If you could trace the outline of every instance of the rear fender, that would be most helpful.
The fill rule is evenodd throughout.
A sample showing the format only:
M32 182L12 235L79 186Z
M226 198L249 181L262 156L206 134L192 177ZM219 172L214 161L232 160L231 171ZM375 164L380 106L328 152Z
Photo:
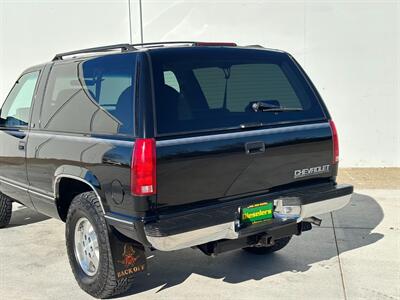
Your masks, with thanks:
M74 179L82 182L89 186L95 193L98 198L100 202L103 213L104 215L106 212L106 204L104 194L101 188L100 182L94 174L89 170L82 167L76 166L67 165L63 165L56 169L54 176L54 195L55 199L59 199L59 184L62 178L67 178Z

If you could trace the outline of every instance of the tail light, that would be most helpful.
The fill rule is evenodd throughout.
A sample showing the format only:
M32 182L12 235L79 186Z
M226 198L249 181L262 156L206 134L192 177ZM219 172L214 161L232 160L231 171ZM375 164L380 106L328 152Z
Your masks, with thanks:
M331 119L329 122L332 133L333 145L333 163L338 163L339 161L339 146L337 130L335 124Z
M154 139L150 138L140 138L136 139L133 151L131 167L131 192L133 195L140 196L152 195L156 193L156 144Z

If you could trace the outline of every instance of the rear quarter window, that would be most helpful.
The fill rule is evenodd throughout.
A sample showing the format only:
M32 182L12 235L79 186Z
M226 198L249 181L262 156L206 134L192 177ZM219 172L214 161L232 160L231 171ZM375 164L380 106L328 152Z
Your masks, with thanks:
M191 48L153 50L151 54L154 74L157 130L158 134L168 134L238 128L243 124L252 123L259 123L265 125L313 120L325 118L324 112L314 92L290 57L283 53L259 50L203 47ZM259 101L281 107L293 109L292 111L276 112L255 112L252 108L252 104ZM174 74L176 81L172 86L170 74ZM180 88L170 88L174 85Z
M109 55L81 61L56 64L52 67L43 102L41 116L41 127L48 130L59 131L107 134L133 134L134 98L135 66L137 55L131 54Z

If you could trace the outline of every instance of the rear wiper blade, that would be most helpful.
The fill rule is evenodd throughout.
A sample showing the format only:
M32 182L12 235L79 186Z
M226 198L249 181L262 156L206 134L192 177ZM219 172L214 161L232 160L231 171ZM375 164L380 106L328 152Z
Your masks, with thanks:
M280 106L273 105L269 105L265 103L261 102L256 102L254 103L253 103L252 107L255 112L274 112L293 111L301 111L304 109L300 108L291 108Z
M260 110L263 112L275 112L292 111L302 111L304 110L300 108L296 108L280 107L275 107L273 108L267 108Z

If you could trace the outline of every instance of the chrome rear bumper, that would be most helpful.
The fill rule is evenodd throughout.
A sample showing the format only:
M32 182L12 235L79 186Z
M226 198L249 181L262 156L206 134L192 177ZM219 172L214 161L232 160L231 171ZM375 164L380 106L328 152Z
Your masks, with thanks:
M147 239L154 248L163 251L172 251L191 247L223 239L236 239L240 236L236 230L235 221L221 224L204 228L167 236L162 236L158 237L146 235ZM340 209L349 203L352 194L344 196L302 205L300 205L299 210L300 214L295 215L288 215L287 218L290 219L296 218L297 222L301 222L303 219L330 212ZM282 217L281 213L278 217Z
M351 199L352 194L340 197L326 200L312 203L304 205L301 206L301 210L300 217L303 219L330 212L341 209L349 203Z

